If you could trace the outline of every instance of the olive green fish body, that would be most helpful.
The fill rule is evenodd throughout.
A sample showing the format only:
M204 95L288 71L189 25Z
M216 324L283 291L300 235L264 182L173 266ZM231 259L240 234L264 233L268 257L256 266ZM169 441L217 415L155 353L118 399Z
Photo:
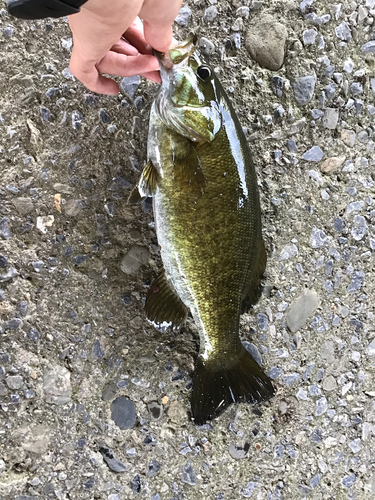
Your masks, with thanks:
M200 351L193 383L192 414L198 423L217 416L233 401L242 399L254 402L271 397L273 390L270 381L244 349L239 338L239 320L245 292L253 292L258 286L265 264L264 244L262 239L259 198L255 171L243 132L232 107L216 76L207 65L202 65L199 53L191 49L188 53L189 61L183 61L162 73L162 88L151 109L148 145L148 157L155 170L154 212L157 235L167 282L176 293L185 307L190 310L200 335ZM155 287L151 287L148 310L150 319L155 319L154 310L160 312L164 305L157 303L161 280ZM198 71L205 76L209 73L207 89L194 88L196 75ZM178 66L187 72L181 76Z

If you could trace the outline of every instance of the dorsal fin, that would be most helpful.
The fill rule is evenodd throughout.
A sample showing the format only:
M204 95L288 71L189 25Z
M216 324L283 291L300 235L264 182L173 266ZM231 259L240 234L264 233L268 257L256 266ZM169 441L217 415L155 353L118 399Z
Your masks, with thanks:
M243 291L242 298L242 305L241 312L243 313L247 311L253 305L259 300L261 293L261 287L260 285L262 276L263 276L266 266L267 257L263 238L261 237L259 249L258 258L256 265L251 269L253 270L247 272L246 279Z

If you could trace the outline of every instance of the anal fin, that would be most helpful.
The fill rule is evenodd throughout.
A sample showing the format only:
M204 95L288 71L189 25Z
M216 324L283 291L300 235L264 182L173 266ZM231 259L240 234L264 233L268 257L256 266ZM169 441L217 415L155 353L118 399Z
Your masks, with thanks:
M174 289L173 286L167 278L163 269L159 274L151 285L146 299L145 308L147 318L158 326L162 325L176 327L180 326L185 320L188 312L188 308L183 303Z

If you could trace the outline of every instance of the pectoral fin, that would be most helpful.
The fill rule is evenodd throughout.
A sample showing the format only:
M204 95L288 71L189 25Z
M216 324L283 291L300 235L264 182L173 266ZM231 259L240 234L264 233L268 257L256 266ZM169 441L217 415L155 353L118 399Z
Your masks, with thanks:
M178 179L182 179L186 181L186 184L191 186L192 188L200 190L204 187L206 183L206 179L198 156L193 144L190 144L188 150L184 144L183 156L179 157L176 155L174 166L174 174Z
M128 199L128 204L132 204L136 203L142 199L154 196L156 190L159 177L157 170L150 159L146 164L143 170L139 181L136 187L132 191Z
M145 308L147 318L158 326L164 324L170 326L177 327L181 325L185 320L189 309L184 305L174 289L173 286L167 278L163 270L157 277L152 284L150 288L146 299Z

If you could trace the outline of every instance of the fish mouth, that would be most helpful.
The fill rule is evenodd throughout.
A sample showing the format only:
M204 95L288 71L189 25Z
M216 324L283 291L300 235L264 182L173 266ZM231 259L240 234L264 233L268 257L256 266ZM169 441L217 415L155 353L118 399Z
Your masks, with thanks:
M175 65L180 65L182 62L187 60L189 56L195 52L196 48L197 39L197 35L191 33L185 41L181 42L176 42L168 52L160 52L155 50L153 51L159 62L161 69L168 71L172 70Z

